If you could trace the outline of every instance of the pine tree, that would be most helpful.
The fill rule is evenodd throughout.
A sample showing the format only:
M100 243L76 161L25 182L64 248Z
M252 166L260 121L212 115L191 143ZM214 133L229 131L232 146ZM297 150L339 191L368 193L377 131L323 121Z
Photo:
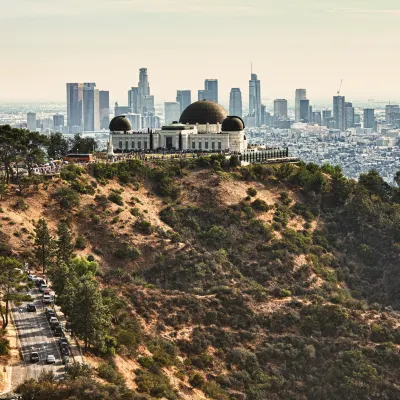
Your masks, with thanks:
M58 266L62 263L70 267L71 260L73 257L73 253L74 247L72 239L71 231L70 231L66 222L60 222L58 226L57 237L58 235L57 244L57 248L56 252L57 256L57 264Z
M45 274L47 268L51 262L54 254L54 240L50 234L46 221L42 218L40 218L35 228L35 250L36 256L41 263L42 267L43 274Z
M98 349L104 347L105 339L108 333L110 324L110 314L106 306L104 306L101 294L96 281L90 277L85 277L78 285L74 298L74 302L71 316L72 326L72 330L76 333L78 337L84 341L84 348L86 352L91 345L95 345Z

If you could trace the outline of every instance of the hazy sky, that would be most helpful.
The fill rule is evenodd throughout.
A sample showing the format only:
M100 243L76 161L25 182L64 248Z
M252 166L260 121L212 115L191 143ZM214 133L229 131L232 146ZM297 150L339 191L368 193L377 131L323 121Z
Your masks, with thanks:
M250 62L261 80L262 99L293 98L295 88L305 87L311 99L329 99L337 90L342 77L343 81L342 93L350 100L367 99L395 100L399 98L399 70L400 0L0 0L0 101L30 100L44 100L65 101L65 82L94 81L99 89L110 90L112 102L118 100L121 105L127 104L127 89L138 84L138 68L147 66L151 88L157 103L175 100L176 89L192 89L192 99L197 100L197 90L203 87L205 78L219 78L220 101L228 101L230 87L240 87L247 104Z

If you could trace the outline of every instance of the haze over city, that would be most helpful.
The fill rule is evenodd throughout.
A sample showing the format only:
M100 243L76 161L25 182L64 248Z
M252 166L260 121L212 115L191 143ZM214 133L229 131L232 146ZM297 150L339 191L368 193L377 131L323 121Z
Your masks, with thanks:
M2 63L0 81L0 101L65 101L65 82L96 82L98 86L110 91L111 100L125 103L128 89L137 84L137 70L144 66L148 68L151 88L157 102L174 101L177 89L190 89L195 93L203 87L205 78L215 78L219 80L220 101L227 104L231 87L242 87L244 99L248 97L248 82L251 62L262 83L262 97L266 103L276 98L294 99L294 88L305 87L314 101L331 100L343 78L342 94L354 100L380 99L386 101L398 99L397 71L393 66L398 64L397 38L400 9L396 0L368 1L349 0L321 1L312 0L280 2L267 0L231 1L227 4L222 0L185 1L86 0L34 1L26 0L0 1L7 12L0 15L0 46L3 55L7 55L7 63Z

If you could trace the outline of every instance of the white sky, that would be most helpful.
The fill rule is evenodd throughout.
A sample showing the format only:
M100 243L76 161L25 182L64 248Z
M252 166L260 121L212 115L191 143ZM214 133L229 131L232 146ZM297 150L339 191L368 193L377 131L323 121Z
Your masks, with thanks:
M175 100L176 89L192 89L192 100L197 100L197 90L203 88L204 78L218 78L220 101L227 102L231 87L240 87L247 104L250 62L261 80L262 99L293 98L295 88L306 87L310 99L330 99L337 90L342 77L343 81L342 93L350 100L375 98L386 101L399 99L399 72L400 0L157 0L0 0L0 101L65 101L65 83L77 81L96 82L99 89L110 90L112 101L118 101L122 105L127 103L127 89L138 84L138 68L147 66L151 88L157 103Z

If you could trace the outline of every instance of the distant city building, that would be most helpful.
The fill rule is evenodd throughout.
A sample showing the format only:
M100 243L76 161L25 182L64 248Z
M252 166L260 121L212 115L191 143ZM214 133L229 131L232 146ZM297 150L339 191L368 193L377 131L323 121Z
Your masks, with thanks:
M229 111L229 115L234 116L242 117L242 96L240 88L232 88L230 94Z
M256 127L256 117L254 113L252 113L247 115L243 118L245 126L251 128Z
M144 115L144 113L155 113L154 101L154 97L150 93L150 88L148 79L147 68L141 68L139 71L139 78L138 87L132 87L128 92L128 105L130 112L138 114Z
M27 115L27 129L32 132L35 132L37 128L36 115L36 113L32 112L28 112Z
M315 124L321 126L322 122L321 115L321 111L313 111L312 116L313 116L312 121Z
M327 126L327 121L331 119L332 118L332 114L331 110L323 110L322 113L322 126Z
M130 121L132 128L133 131L138 132L142 129L142 116L139 114L129 113L124 116Z
M300 101L302 100L306 100L306 89L296 89L295 96L295 122L300 122L301 120Z
M165 124L170 124L174 122L178 122L181 114L180 110L180 106L181 107L179 102L165 102L164 105L164 110Z
M60 132L62 132L62 128L64 127L64 115L60 114L56 113L58 114L53 115L53 127L57 129Z
M99 91L96 87L96 83L85 83L83 89L83 131L95 131L100 129L100 112L99 95Z
M109 91L104 91L100 90L99 93L100 121L100 129L109 129L110 115Z
M178 90L177 93L176 100L180 105L180 115L191 103L191 91L189 90Z
M285 99L275 99L274 102L274 115L275 117L279 117L281 119L287 119L288 115L287 110L288 112L287 100ZM308 107L307 109L307 114L308 112Z
M262 123L261 118L261 95L260 80L258 80L257 74L251 73L251 78L249 81L249 114L254 114L255 118L255 123L257 127L260 127Z
M363 125L364 128L371 128L375 130L375 110L371 108L365 108L363 112L363 116L364 120Z
M67 97L67 123L70 129L70 132L77 130L76 126L82 128L83 124L83 91L84 83L66 83Z
M264 122L267 127L271 127L272 125L272 117L270 112L265 112L265 118Z
M204 89L198 91L198 100L209 100L218 103L218 80L216 79L206 79L205 82Z
M354 127L354 118L355 114L353 105L349 102L345 102L345 129L348 129Z
M309 108L308 117L308 122L311 123L313 122L313 108L310 104Z
M125 115L131 112L131 108L128 106L119 106L118 102L116 102L114 108L114 116L120 116Z
M299 102L299 122L309 122L309 100L305 99L301 99Z
M261 104L261 115L260 120L261 126L266 125L266 106L263 104Z
M346 122L345 101L345 97L343 96L334 96L333 99L333 116L335 123L335 128L340 130L341 131L345 131L346 129Z
M386 124L396 124L399 126L398 122L400 119L400 106L398 105L386 105L385 112L385 120Z

